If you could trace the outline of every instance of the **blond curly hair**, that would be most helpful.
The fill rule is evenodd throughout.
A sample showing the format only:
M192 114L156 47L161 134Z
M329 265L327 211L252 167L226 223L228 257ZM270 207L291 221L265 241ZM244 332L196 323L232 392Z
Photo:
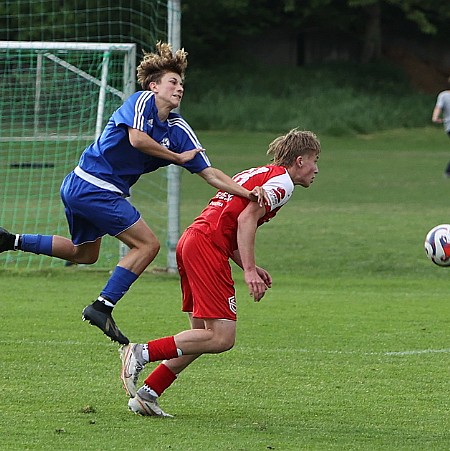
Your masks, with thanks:
M270 143L267 153L267 155L273 155L273 164L285 167L290 167L298 156L306 156L311 153L319 154L321 150L320 142L319 141L314 133L310 131L301 131L297 129L291 129L286 135L280 136Z
M165 73L172 72L177 73L184 80L185 71L187 66L187 57L188 53L183 50L185 49L180 49L173 53L171 45L168 43L157 42L156 47L156 52L152 53L148 53L144 51L144 56L137 69L137 79L143 89L147 91L151 82L159 83L162 77Z

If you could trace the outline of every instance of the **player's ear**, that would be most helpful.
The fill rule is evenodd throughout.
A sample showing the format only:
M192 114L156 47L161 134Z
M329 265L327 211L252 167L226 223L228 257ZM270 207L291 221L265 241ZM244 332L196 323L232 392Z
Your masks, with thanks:
M300 155L296 157L296 162L299 167L303 166L303 157Z

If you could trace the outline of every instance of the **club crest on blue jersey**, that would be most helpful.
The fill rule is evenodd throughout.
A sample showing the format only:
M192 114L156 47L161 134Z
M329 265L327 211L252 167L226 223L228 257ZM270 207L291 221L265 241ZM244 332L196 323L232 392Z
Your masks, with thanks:
M160 142L160 144L168 149L170 148L170 142L169 138L165 137L167 138L162 139Z

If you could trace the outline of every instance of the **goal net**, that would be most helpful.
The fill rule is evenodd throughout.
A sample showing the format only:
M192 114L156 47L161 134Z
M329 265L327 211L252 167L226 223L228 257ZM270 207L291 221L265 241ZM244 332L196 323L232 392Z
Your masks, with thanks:
M69 235L59 191L62 180L76 165L84 148L99 135L113 111L137 88L135 79L136 67L142 49L151 50L158 39L167 40L168 14L168 2L153 0L135 2L131 1L81 2L83 10L75 10L72 2L56 5L53 0L31 0L7 1L0 5L0 153L0 225L14 233L31 233ZM167 236L168 223L167 190L169 168L144 176L132 189L132 201L162 242L161 251L152 266L168 267ZM40 269L65 265L63 261L21 252L0 253L0 267ZM114 238L104 237L99 260L94 267L111 269L125 251Z

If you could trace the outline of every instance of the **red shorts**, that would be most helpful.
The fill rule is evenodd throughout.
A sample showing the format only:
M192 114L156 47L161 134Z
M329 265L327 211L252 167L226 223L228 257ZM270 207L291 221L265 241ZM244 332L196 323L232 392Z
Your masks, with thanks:
M232 278L228 256L219 250L203 233L189 227L181 237L177 245L176 254L178 269L180 276L183 299L182 308L183 312L192 312L193 317L203 319L227 319L236 321L236 304L234 282Z

